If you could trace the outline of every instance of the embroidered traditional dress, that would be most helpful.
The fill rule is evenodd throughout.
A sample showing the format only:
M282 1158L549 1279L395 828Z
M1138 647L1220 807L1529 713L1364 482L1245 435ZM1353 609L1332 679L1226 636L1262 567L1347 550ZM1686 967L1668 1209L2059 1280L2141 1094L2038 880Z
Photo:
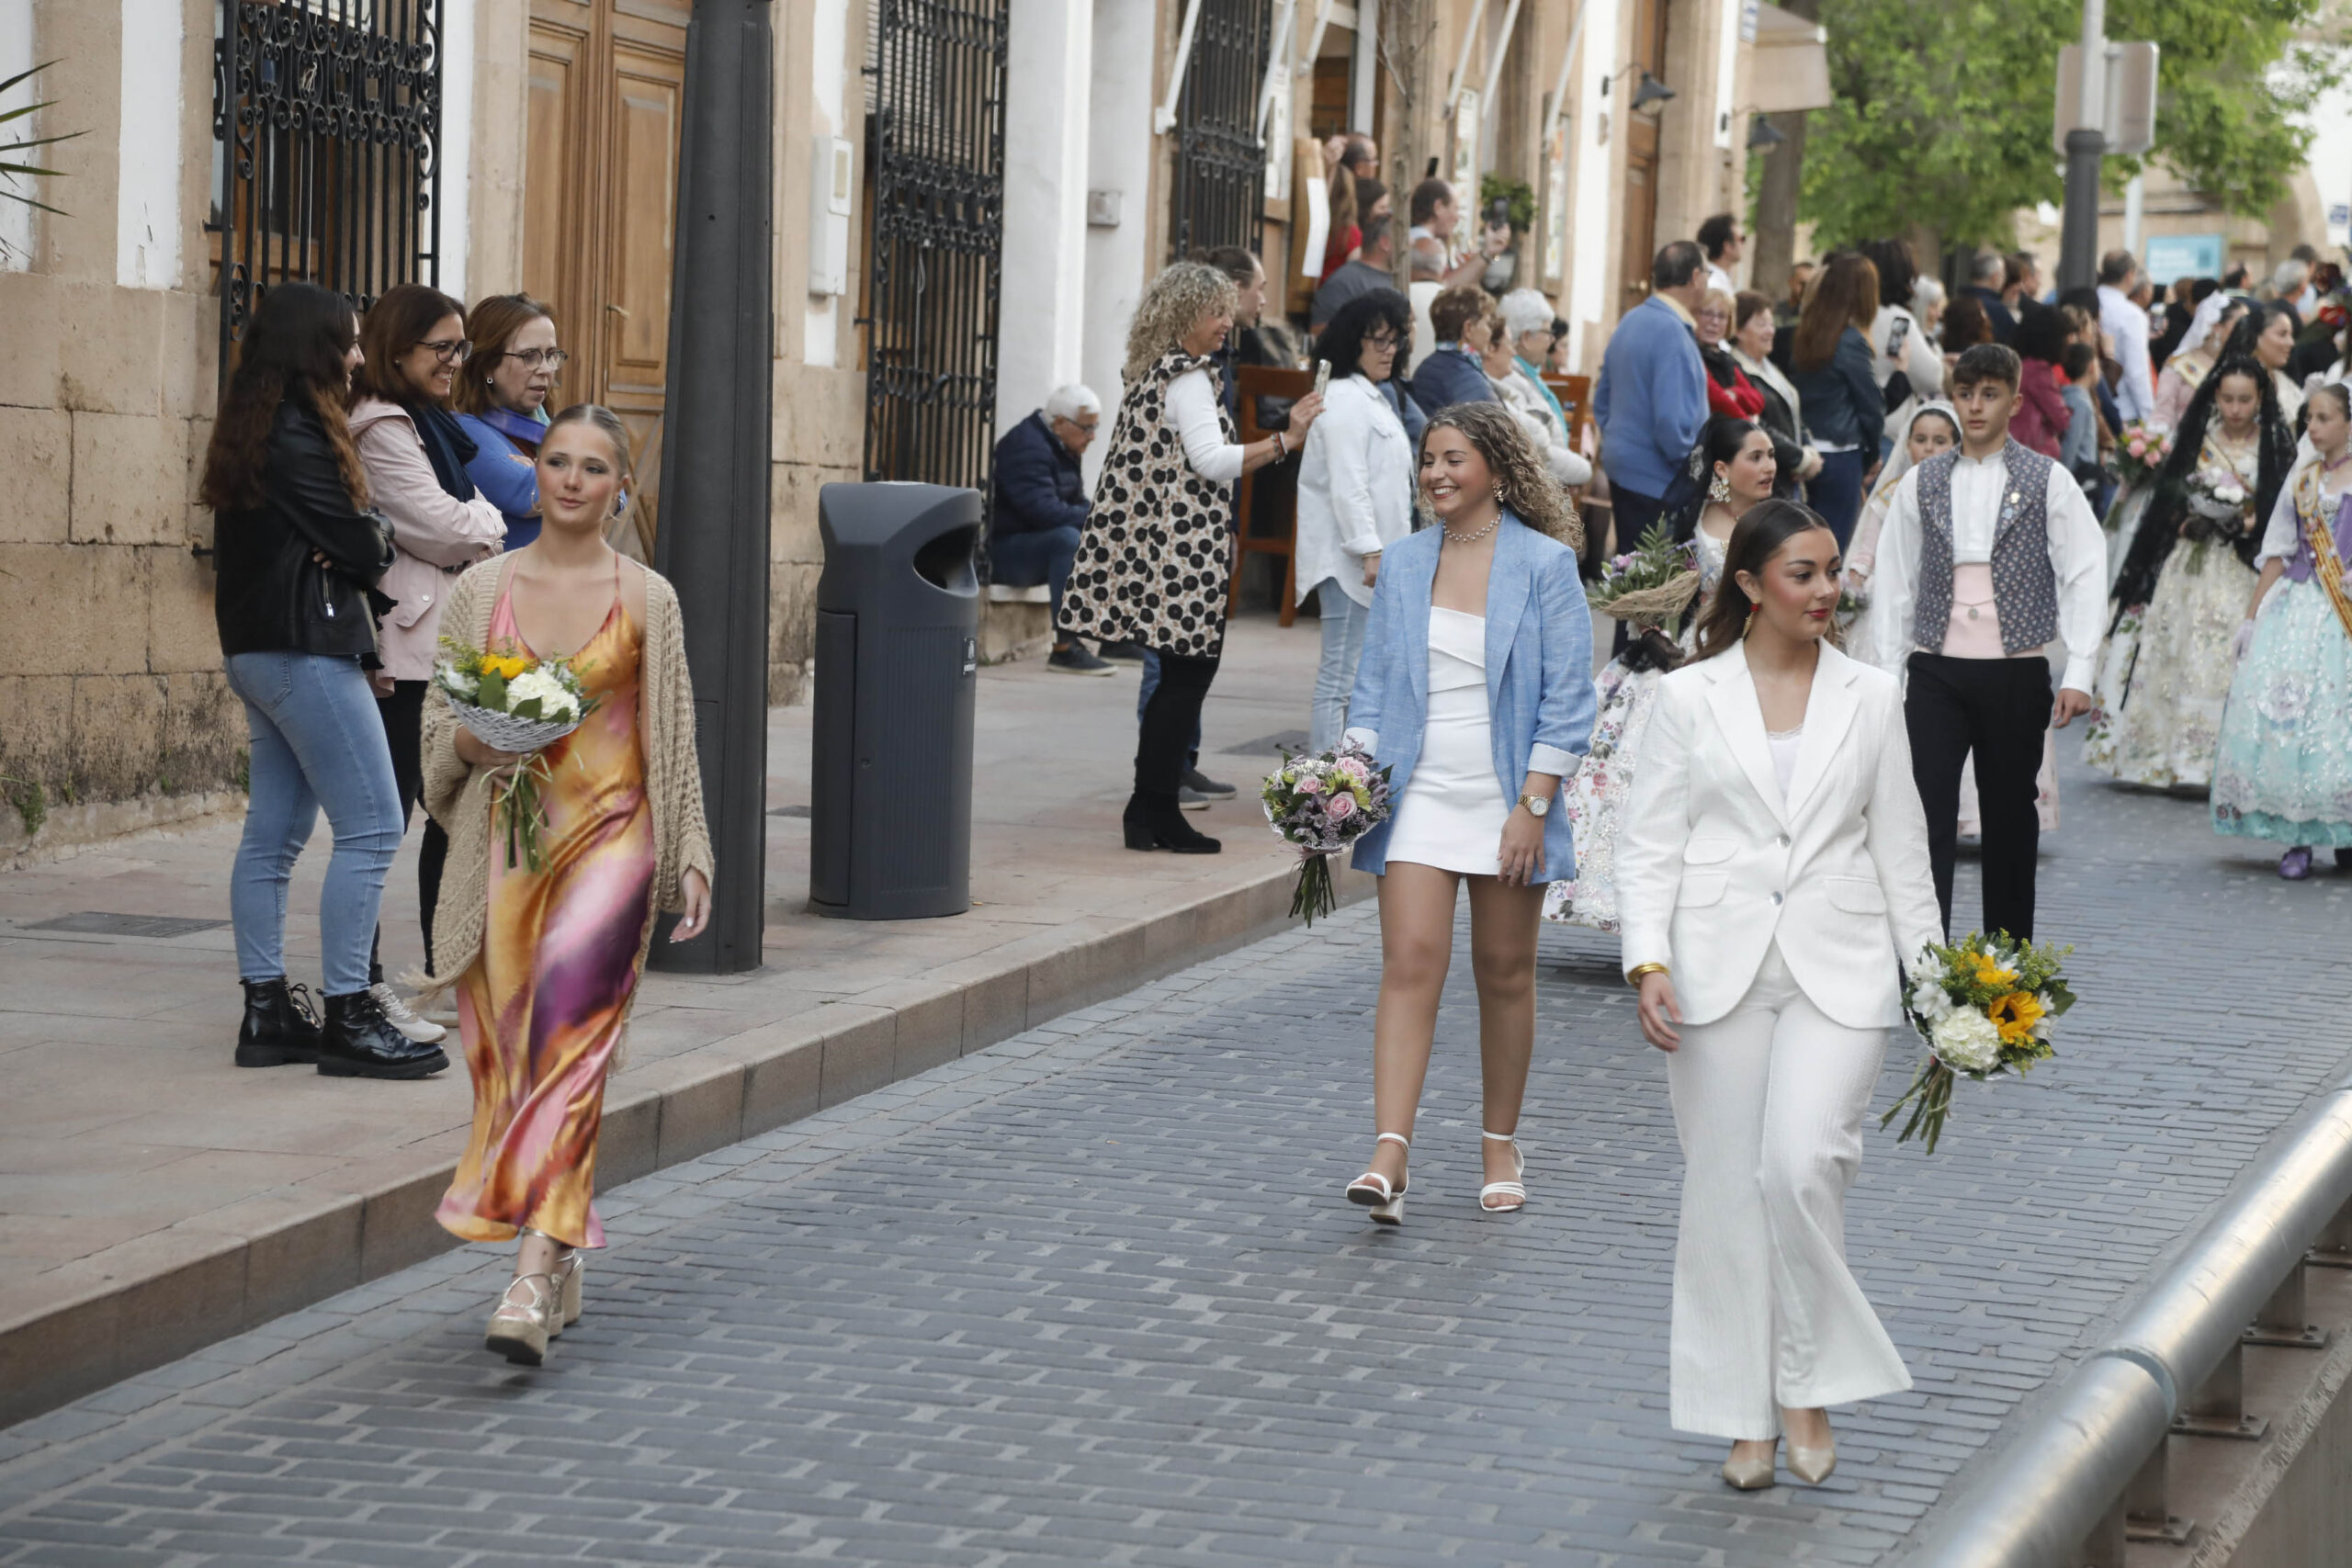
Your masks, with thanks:
M1629 801L1636 758L1664 670L1629 670L1621 656L1611 660L1596 679L1598 712L1589 750L1563 790L1561 804L1575 834L1577 874L1574 880L1555 881L1547 886L1544 918L1612 932L1619 929L1614 864L1622 815ZM1701 575L1700 590L1687 614L1679 642L1687 650L1691 647L1699 613L1719 586L1727 547L1701 527L1692 535Z
M2352 589L2344 582L2344 556L2352 544L2352 493L2326 491L2322 466L2308 463L2279 505L2294 513L2290 547L2275 517L2262 554L2266 559L2285 553L2290 563L2260 611L2251 649L2235 673L2222 717L2211 789L2211 818L2217 832L2302 846L2352 846Z
M597 705L578 730L548 749L543 871L507 865L503 847L491 850L487 917L479 956L457 986L460 1029L474 1088L475 1112L469 1142L436 1217L445 1227L471 1241L503 1241L527 1224L568 1247L602 1247L605 1234L591 1202L605 1077L626 1026L639 978L656 872L655 830L639 730L642 636L621 606L616 581L615 604L572 663ZM501 594L492 616L489 646L526 648L512 612L511 591Z
M2233 672L2230 649L2256 579L2226 539L2183 539L2172 546L2143 612L2127 606L2101 654L2096 690L2097 712L2085 741L2084 761L2127 783L2159 788L2203 788L2211 783L2222 716ZM2237 448L2225 442L2218 427L2207 433L2198 468L2230 471L2251 498L2258 488L2259 441ZM2251 501L2243 525L2254 526Z

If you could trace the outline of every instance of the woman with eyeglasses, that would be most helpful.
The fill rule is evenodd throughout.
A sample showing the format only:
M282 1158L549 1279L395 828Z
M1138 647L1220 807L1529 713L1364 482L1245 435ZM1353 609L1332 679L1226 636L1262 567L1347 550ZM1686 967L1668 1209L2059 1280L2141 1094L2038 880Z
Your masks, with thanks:
M1321 631L1321 650L1311 707L1310 750L1319 753L1338 746L1344 729L1383 549L1412 531L1413 453L1404 425L1380 389L1411 344L1412 315L1407 297L1393 289L1374 289L1342 305L1325 328L1317 346L1332 371L1322 414L1306 435L1297 483L1297 522L1295 552L1299 603L1315 595Z
M471 350L459 302L426 286L401 283L385 291L361 321L361 345L366 355L349 423L371 493L394 529L395 559L381 586L393 606L381 619L376 690L394 764L403 830L421 793L420 740L424 701L435 660L443 603L462 570L500 552L507 524L498 506L481 493L468 470L480 450L448 408L453 386L468 369ZM418 855L419 909L427 969L431 969L433 916L447 848L447 835L429 817ZM401 1032L419 1042L439 1042L445 1029L415 1014L383 980L379 934L369 979L379 1004Z
M556 326L546 306L523 293L490 297L479 301L469 317L465 334L474 344L472 354L454 380L451 400L458 425L478 449L466 469L477 488L497 506L505 522L505 549L520 549L537 537L541 525L536 459L548 421L548 402L569 355L559 346Z

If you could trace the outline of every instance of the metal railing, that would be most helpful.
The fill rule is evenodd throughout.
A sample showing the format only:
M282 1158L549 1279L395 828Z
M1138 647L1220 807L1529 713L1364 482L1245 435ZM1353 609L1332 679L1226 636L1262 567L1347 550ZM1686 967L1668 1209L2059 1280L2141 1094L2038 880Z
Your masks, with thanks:
M2127 1540L2186 1542L2191 1526L2169 1513L2166 1503L2167 1437L2175 1435L2259 1440L2269 1424L2243 1406L2242 1356L2246 1344L2320 1348L2328 1336L2305 1323L2304 1270L2312 1266L2352 1268L2352 1078L2324 1091L2243 1177L2223 1204L2105 1344L2091 1352L2033 1421L1901 1560L1907 1568L2121 1568Z

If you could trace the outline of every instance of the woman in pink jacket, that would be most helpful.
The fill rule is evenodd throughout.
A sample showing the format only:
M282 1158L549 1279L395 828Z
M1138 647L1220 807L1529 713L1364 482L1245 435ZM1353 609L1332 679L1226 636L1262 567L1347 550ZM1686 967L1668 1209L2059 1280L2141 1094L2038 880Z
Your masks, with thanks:
M453 384L470 352L459 302L424 285L401 284L387 290L362 319L361 342L367 356L349 422L375 503L393 525L396 559L379 586L395 604L381 621L377 686L405 824L422 789L420 741L423 704L436 656L442 602L462 570L500 552L505 525L498 507L479 493L466 468L477 449L447 408ZM421 921L428 970L431 966L433 915L447 847L447 835L428 817L418 863ZM446 1031L415 1014L383 981L379 933L370 987L394 1025L414 1041L438 1041Z

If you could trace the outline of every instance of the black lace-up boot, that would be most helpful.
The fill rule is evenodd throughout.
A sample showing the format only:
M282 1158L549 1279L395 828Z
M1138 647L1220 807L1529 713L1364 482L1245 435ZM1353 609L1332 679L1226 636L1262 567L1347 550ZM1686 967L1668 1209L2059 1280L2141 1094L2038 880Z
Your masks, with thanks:
M319 1073L328 1076L401 1079L420 1078L447 1068L449 1060L439 1046L410 1041L385 1015L372 993L365 990L346 995L326 997L326 1032L317 1057Z
M243 981L244 1007L234 1058L239 1067L260 1067L314 1063L321 1057L322 1032L306 987L289 985L283 976L269 979Z

